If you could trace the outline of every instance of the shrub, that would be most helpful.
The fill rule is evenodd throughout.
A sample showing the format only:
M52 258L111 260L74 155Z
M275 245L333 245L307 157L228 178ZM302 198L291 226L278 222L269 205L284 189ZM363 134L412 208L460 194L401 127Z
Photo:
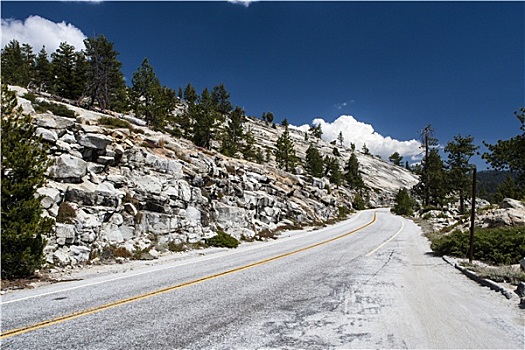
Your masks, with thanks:
M33 103L36 112L42 113L48 111L52 112L55 115L73 118L76 117L76 113L72 110L70 109L66 106L61 104L57 104L52 102L43 101L41 102L37 102Z
M131 126L129 122L118 118L112 117L102 116L104 117L99 118L98 121L99 124L111 127L118 128L126 128L131 129Z
M346 206L339 206L338 209L338 219L343 219L347 217L350 212L349 208Z
M401 188L396 196L395 200L395 204L392 210L395 214L402 215L413 216L413 209L415 202L410 196L406 188Z
M62 202L59 207L58 213L56 218L56 222L60 223L64 223L68 224L73 223L73 219L76 218L76 212L74 208L68 203L66 202Z
M360 194L356 193L354 197L354 199L352 203L354 209L358 210L362 210L366 209L366 206L363 198Z
M238 240L221 230L217 231L217 235L207 240L207 244L210 246L219 247L233 248L237 248L239 243Z
M507 264L516 264L525 254L525 228L521 227L517 228L512 228L479 229L475 231L473 259L498 265ZM456 230L450 234L433 239L431 247L434 252L439 255L449 255L463 258L467 257L469 246L469 232L463 232Z

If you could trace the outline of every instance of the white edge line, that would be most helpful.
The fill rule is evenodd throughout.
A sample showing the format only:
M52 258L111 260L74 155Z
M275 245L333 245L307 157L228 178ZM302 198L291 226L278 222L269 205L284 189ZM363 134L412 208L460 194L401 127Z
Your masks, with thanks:
M365 255L366 257L370 256L376 252L384 246L391 241L403 230L405 225L403 220L401 220L401 228L391 237L376 248Z
M221 256L215 254L208 257L204 257L200 259L189 259L188 261L176 263L173 265L165 266L154 269L150 269L132 274L128 274L121 276L96 282L86 283L76 286L28 296L7 301L0 301L0 305L4 305L8 304L55 294L59 293L106 283L128 278L130 278L146 274L174 268L217 258ZM276 244L281 242L277 240L267 244L258 246L247 247L242 251L249 251ZM292 234L291 236L283 237L282 244L286 241L293 240L300 237L298 234L295 238ZM318 231L305 231L304 237L320 232ZM362 212L359 212L354 216L347 220L349 220L358 218Z

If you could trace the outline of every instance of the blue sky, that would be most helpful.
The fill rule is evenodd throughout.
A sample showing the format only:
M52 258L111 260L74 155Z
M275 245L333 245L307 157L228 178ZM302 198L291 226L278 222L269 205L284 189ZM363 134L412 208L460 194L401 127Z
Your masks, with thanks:
M491 143L519 134L519 123L513 113L525 104L525 18L525 2L255 2L247 6L225 2L19 2L1 1L2 47L12 36L21 35L29 42L45 42L49 52L52 36L68 35L79 43L83 37L104 34L120 53L124 74L129 81L144 57L148 57L162 84L174 88L192 83L199 91L223 82L231 93L233 103L244 107L248 115L258 115L271 110L279 121L286 117L293 125L311 124L315 120L322 123L328 140L343 129L346 141L366 142L371 151L386 158L396 149L408 159L417 152L418 133L428 122L434 126L437 138L443 145L457 134L472 135L480 146L483 140ZM29 16L41 21L37 30L30 28ZM36 52L42 44L34 44ZM483 168L480 159L475 162Z

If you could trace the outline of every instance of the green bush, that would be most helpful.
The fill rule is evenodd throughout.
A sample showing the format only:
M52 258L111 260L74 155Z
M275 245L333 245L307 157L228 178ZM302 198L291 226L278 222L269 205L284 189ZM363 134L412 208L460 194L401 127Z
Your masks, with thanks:
M217 233L217 235L207 240L207 244L210 246L219 247L233 248L237 248L239 243L238 240L223 231L219 230Z
M66 202L62 202L59 206L59 208L58 213L56 218L56 222L60 223L64 223L68 224L73 223L73 219L76 218L76 212L75 210L70 204Z
M504 265L517 264L525 255L525 228L521 227L517 228L512 228L479 229L475 231L474 240L474 246L473 259L497 265ZM432 250L439 255L449 255L463 258L467 257L469 246L469 232L463 232L456 230L450 234L433 239L431 245Z
M68 117L72 118L76 117L76 113L72 110L70 109L66 106L61 104L57 104L52 102L43 101L41 102L37 102L33 103L36 112L41 113L48 111L52 112L54 115Z
M358 210L362 210L366 209L366 205L364 200L362 196L361 195L357 193L356 195L355 193L354 199L352 203L354 209Z
M395 200L395 204L392 210L395 214L402 215L413 216L413 209L415 205L415 201L411 198L407 189L405 188L401 188L396 196Z
M116 128L126 128L131 129L131 125L128 121L113 117L104 116L98 119L98 124Z

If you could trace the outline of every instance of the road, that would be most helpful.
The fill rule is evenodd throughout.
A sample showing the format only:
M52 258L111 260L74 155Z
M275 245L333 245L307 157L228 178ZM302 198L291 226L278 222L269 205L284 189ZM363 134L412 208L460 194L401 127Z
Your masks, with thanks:
M517 299L510 300L471 281L439 258L430 255L428 242L414 223L381 209L360 212L348 220L320 230L298 233L269 242L242 245L235 249L154 266L148 266L123 273L106 275L27 290L11 292L2 297L2 349L253 349L438 348L524 348L524 312L517 307Z

